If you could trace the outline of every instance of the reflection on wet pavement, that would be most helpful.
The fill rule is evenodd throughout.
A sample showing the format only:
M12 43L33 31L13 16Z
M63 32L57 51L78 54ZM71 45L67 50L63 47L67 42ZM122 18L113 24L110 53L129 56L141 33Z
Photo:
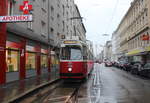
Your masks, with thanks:
M78 103L150 103L150 97L149 99L150 93L150 80L146 80L142 78L138 77L117 69L118 68L110 67L104 67L104 65L96 64L95 63L95 68L91 76L87 82L87 83L84 84L80 90L78 96Z
M40 85L44 83L46 83L59 77L57 76L59 75L55 76L54 73L48 73L44 75L42 75L39 77L34 77L23 80L17 81L10 83L9 83L5 85L1 85L0 88L0 103L7 103L8 100L10 100L15 97L31 89L35 88L35 87Z

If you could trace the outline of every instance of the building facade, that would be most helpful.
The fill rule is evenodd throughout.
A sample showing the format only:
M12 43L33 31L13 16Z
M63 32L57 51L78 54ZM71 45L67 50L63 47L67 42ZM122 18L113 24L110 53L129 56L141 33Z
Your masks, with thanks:
M134 0L131 4L131 5L121 22L116 31L117 36L120 38L120 42L119 43L120 47L120 51L122 55L122 56L126 56L134 58L131 60L138 61L147 62L145 61L150 60L149 56L150 46L150 38L149 40L150 32L150 1L148 0Z
M107 41L104 47L104 59L107 60L112 61L112 42L111 41Z
M83 24L81 19L74 22L75 21L70 19L74 17L75 16L80 16L80 13L77 7L74 2L74 0L28 0L29 4L33 6L32 9L33 10L28 13L32 15L33 15L33 21L31 22L25 22L7 23L7 31L6 52L6 62L7 68L4 68L6 72L5 71L6 76L4 78L4 83L16 80L23 79L39 75L43 75L45 73L51 72L54 70L50 67L52 66L59 63L59 59L58 57L60 41L66 37L74 35L79 35L80 39L85 39L85 35L86 31ZM8 0L8 8L6 8L8 12L8 15L23 15L23 11L19 10L19 6L22 5L24 0Z

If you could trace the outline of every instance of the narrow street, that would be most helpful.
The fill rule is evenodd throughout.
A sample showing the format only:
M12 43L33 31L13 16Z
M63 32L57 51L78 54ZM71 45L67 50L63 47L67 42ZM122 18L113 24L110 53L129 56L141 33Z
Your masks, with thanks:
M125 72L113 67L106 67L102 64L95 64L95 68L93 73L87 84L84 85L81 89L78 95L78 102L81 103L149 103L150 99L149 97L150 93L149 89L150 87L150 80L148 80L141 78L137 76L132 75L129 73Z

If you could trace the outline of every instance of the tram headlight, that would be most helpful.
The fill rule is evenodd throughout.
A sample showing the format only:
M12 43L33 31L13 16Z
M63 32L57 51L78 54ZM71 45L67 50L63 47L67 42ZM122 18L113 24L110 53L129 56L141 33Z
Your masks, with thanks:
M71 72L72 70L72 68L68 68L68 71Z

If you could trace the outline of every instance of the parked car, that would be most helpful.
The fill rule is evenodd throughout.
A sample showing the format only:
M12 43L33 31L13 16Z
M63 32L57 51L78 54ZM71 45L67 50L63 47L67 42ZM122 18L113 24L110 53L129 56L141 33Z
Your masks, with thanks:
M141 76L149 77L150 79L150 63L146 63L141 69L139 73Z
M112 66L112 62L108 61L106 61L105 64L106 67L111 67Z
M121 68L122 66L122 69L128 72L129 71L130 71L132 66L131 63L127 62L123 62Z
M117 60L114 64L115 67L118 68L119 68L119 62Z
M124 61L119 61L118 66L120 69L124 70L126 68L124 66L126 62Z
M134 64L131 68L130 72L133 74L134 74L138 75L140 72L142 67L142 63L138 62L140 63L134 63Z

